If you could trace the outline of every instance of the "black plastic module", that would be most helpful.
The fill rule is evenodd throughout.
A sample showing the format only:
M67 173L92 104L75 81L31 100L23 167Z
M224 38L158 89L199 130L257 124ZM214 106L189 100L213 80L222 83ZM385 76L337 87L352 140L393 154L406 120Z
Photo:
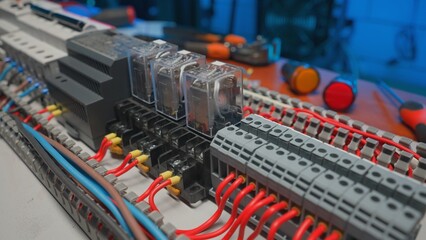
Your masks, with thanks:
M208 191L211 187L210 172L210 141L196 133L186 128L184 120L176 122L135 101L129 99L118 103L114 107L117 120L109 124L107 128L107 132L113 132L122 138L122 146L125 155L132 150L139 149L150 156L148 161L144 163L144 167L140 169L152 178L157 178L160 173L169 170L173 171L174 175L179 175L183 179L173 187L180 191L179 197L185 202L189 204L195 203L207 197Z

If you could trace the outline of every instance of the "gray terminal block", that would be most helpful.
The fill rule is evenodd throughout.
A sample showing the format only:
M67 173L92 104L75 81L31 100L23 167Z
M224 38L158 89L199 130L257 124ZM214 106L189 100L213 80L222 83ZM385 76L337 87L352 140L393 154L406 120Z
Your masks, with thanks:
M276 125L272 130L268 132L268 136L267 140L272 143L276 145L279 145L280 141L280 136L282 136L286 131L290 129L291 128L281 125Z
M308 167L300 172L296 181L293 185L291 189L291 191L290 200L291 204L296 204L297 206L301 206L307 190L317 177L321 175L321 173L325 171L326 169L318 165L312 165L312 162L303 158L301 158L298 162L299 165L311 165Z
M302 146L300 147L299 154L303 157L307 159L311 159L312 152L316 150L315 149L321 146L322 142L314 138L309 138L308 140L304 142Z
M356 182L361 182L362 180L368 172L370 168L371 168L375 165L374 164L365 159L363 160L357 161L349 170L347 177Z
M300 132L303 132L305 128L308 116L304 113L297 113L296 118L296 120L293 126L294 129Z
M349 134L349 130L343 128L339 128L336 136L333 140L333 145L338 148L343 149L343 148L346 144L346 140Z
M416 149L417 153L421 156L425 158L426 158L426 143L418 143Z
M382 147L382 150L378 156L377 155L378 164L382 166L386 167L391 163L392 159L393 156L396 150L397 149L393 146L386 144L385 143Z
M416 168L414 169L413 174L413 178L421 182L424 182L426 178L426 158L420 158L418 162L418 164Z
M297 154L300 155L301 149L302 147L307 141L311 139L311 138L303 134L299 133L294 137L294 138L290 140L288 144L289 148L289 151Z
M291 194L291 189L296 182L299 174L305 169L309 167L313 163L308 160L301 158L294 154L292 153L287 155L283 154L281 161L277 162L272 170L268 176L269 181L268 184L268 188L276 192L281 196L286 197L288 200Z
M394 170L404 175L408 172L411 160L412 160L413 156L414 155L405 151L401 151L399 158L394 164Z
M175 239L176 235L176 227L170 223L166 223L162 225L161 225L160 229L164 232L169 239Z
M337 173L344 176L347 176L349 172L349 168L350 170L354 164L359 161L363 161L359 158L360 157L347 153L342 156L342 158L336 164L335 170L336 172Z
M284 155L288 154L289 152L273 144L269 143L258 148L251 157L247 165L246 172L248 176L252 179L260 183L264 186L268 186L268 177L274 167L275 164L282 159Z
M415 193L422 191L426 191L425 186L421 183L411 178L410 178L405 177L398 180L398 185L393 195L393 198L400 202L404 204L409 205L419 210L420 212L426 205L426 194L423 198L414 197ZM410 201L414 201L410 203L409 204Z
M364 146L361 150L361 155L360 153L361 158L365 158L366 159L371 160L374 155L376 149L379 143L377 142L379 141L369 138L366 139L366 143Z
M221 161L231 164L235 168L239 169L242 171L245 167L246 161L238 161L240 152L242 151L244 145L256 138L254 135L250 134L243 130L239 129L234 126L224 128L218 131L215 137L212 141L210 146L212 158L215 158ZM217 165L213 165L212 167L213 171L215 169L219 170ZM234 161L227 160L231 157ZM212 164L216 164L216 161L212 161Z
M426 209L426 192L425 185L421 183L421 187L417 187L415 190L415 192L409 201L409 205L419 211L424 212Z
M312 117L309 122L308 127L306 129L306 134L311 137L316 137L318 134L318 132L321 122L319 119Z
M340 197L332 212L333 214L330 220L330 225L336 227L337 229L344 230L351 215L354 211L360 201L370 192L368 188L359 183L354 183L356 184L350 186Z
M355 154L356 154L359 148L359 147L362 137L363 136L357 133L354 133L352 137L352 139L348 146L348 152Z
M275 106L275 108L271 116L279 121L281 121L282 116L284 108L280 106Z
M329 143L331 138L331 136L335 127L334 125L327 123L325 123L321 132L319 133L318 138L320 140L326 143Z
M386 197L378 192L372 191L367 194L359 203L352 213L345 231L346 236L351 237L356 237L360 239L384 239L384 234L386 227L390 222L390 218L391 214L384 216L383 215L384 219L378 218L382 221L376 221L376 215L382 204L384 204ZM374 226L377 228L370 228L370 226Z
M290 127L292 126L295 118L296 114L295 110L291 109L287 109L285 112L284 117L283 115L282 121L283 125Z
M398 239L416 239L420 226L420 222L423 217L423 214L417 211L409 206L405 206L397 212L392 219L392 223L389 232L388 236Z
M321 219L327 221L331 218L332 211L339 198L348 187L349 182L346 183L347 185L343 187L335 186L335 183L339 181L339 175L332 171L327 170L317 177L307 190L302 204L305 212L304 215L308 214L316 216ZM334 191L330 192L330 196L326 196L329 191ZM311 167L317 166L319 165L315 164ZM333 187L336 187L336 189L329 189ZM303 215L301 219L305 218Z
M279 135L279 139L278 146L283 148L285 149L289 149L289 144L291 140L297 136L301 135L296 131L290 128L288 128L288 130L280 136Z

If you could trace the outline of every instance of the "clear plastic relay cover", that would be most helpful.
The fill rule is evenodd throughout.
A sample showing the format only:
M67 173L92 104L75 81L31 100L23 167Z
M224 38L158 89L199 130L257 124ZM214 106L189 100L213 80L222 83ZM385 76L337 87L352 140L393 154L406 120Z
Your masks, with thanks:
M130 49L130 53L131 55L129 59L130 63L131 81L131 87L132 95L137 98L145 102L150 104L154 103L154 98L150 67L150 61L154 59L162 57L177 51L177 46L166 42L162 40L154 40L156 41L149 42L139 47Z
M186 120L187 126L209 137L213 137L217 131L229 125L237 123L242 119L242 100L243 95L242 80L242 69L236 66L216 61L212 63L190 70L184 73L185 81L186 85L185 90L186 108L187 116Z
M154 85L154 90L156 110L176 120L178 120L185 117L185 113L184 86L184 80L183 73L199 66L205 65L206 61L205 56L184 50L159 58L151 61L151 68Z

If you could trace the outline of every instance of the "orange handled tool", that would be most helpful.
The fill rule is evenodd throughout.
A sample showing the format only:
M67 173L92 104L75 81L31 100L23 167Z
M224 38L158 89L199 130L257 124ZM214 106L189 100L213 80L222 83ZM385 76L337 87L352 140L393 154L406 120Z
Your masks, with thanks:
M403 122L413 130L415 134L418 141L421 142L426 142L426 110L425 106L421 103L412 101L404 101L387 85L382 81L378 84L381 86L401 104L399 110L400 116Z

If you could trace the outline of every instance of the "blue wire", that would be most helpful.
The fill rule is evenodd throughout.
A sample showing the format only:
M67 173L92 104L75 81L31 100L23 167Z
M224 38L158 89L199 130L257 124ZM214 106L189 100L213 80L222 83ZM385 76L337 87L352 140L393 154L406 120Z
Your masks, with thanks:
M37 89L40 85L39 83L36 83L18 95L18 97L22 98L30 94ZM13 99L12 101L11 99L2 109L3 112L8 112L10 108L14 103Z
M103 194L107 197L109 202L110 202L108 193L96 182L89 177L84 175L76 169L59 153L42 137L39 134L39 133L26 124L23 124L26 130L36 138L40 143L62 166L81 183L90 182L99 192ZM166 235L160 230L156 224L151 221L148 217L137 208L126 200L123 199L128 208L132 214L144 227L146 229L152 234L155 239L164 240L168 239ZM62 160L65 160L69 168L72 168L72 170L68 170L64 165L62 165ZM85 180L80 181L74 174L76 172ZM51 151L52 149L62 159L56 158L56 155L52 154ZM85 188L89 189L93 193L88 187Z
M13 62L11 63L4 69L0 75L0 81L2 81L6 76L16 65L17 64Z
M128 201L124 199L124 201L130 211L135 218L143 225L145 229L149 231L156 240L167 240L168 238L158 227L156 224L151 221L148 217L132 204L128 202Z
M22 98L30 94L37 89L40 85L39 83L36 83L34 84L18 95L18 97Z
M93 194L109 209L126 232L131 236L131 232L127 224L120 213L117 208L102 188L101 188L90 179L85 176L80 172L73 166L58 152L54 148L35 130L31 127L25 124L23 124L24 127L43 147L64 169Z
M12 101L11 99L2 109L3 112L8 112L10 108L14 103L13 99Z

